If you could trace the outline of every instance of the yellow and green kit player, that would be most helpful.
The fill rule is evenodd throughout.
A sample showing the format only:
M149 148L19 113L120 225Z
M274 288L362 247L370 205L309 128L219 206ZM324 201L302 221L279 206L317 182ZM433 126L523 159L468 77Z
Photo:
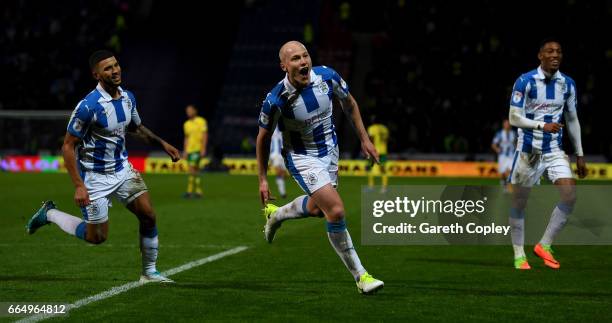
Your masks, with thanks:
M371 161L368 174L368 184L369 188L373 188L374 184L374 178L377 174L382 176L382 191L385 192L388 184L388 176L386 171L387 153L387 144L389 137L389 129L384 125L376 122L369 126L367 132L379 155L380 164L375 164Z
M186 113L188 120L183 124L184 134L184 159L187 160L189 167L189 173L187 190L182 197L189 198L200 198L202 195L202 190L200 180L200 171L199 167L201 158L205 157L208 138L207 120L198 115L198 109L193 105L188 105L186 108Z

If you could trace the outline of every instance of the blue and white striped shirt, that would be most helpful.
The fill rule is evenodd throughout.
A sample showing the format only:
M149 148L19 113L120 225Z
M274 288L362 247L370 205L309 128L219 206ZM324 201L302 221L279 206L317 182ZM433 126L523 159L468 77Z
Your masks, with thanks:
M283 135L283 143L285 151L293 153L318 157L324 157L337 146L337 139L332 114L334 96L341 100L345 99L349 94L348 86L336 71L326 66L312 67L310 74L310 84L299 91L290 83L287 77L278 83L263 102L259 119L259 126L269 130L274 129L277 123L279 128Z
M524 108L525 117L532 120L548 123L561 123L564 111L576 111L576 84L570 77L558 71L547 80L542 69L538 68L522 75L516 80L510 102L511 107ZM517 149L523 152L544 154L562 151L562 132L556 133L546 133L541 130L533 129L518 129Z
M506 131L502 129L498 131L493 139L492 143L500 147L500 151L499 155L508 157L513 155L515 150L516 133L512 130Z
M128 155L125 145L125 135L128 125L132 123L137 126L141 124L141 120L138 114L136 101L133 94L119 87L121 98L114 99L99 85L85 97L77 106L71 116L67 129L70 134L82 139L81 143L77 148L77 159L81 172L92 171L99 173L110 173L117 172L126 167Z

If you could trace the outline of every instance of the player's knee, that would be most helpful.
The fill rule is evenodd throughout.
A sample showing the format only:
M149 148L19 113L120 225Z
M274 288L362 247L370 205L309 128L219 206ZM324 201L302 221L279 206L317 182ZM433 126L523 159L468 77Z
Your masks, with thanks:
M317 207L315 207L310 210L308 210L308 214L313 217L324 217L323 212Z
M86 241L92 244L97 245L104 243L107 239L107 236L103 234L95 234L91 236L88 236L86 240Z
M335 222L340 221L343 219L344 219L345 213L343 206L335 206L331 208L327 215L327 217L331 220Z

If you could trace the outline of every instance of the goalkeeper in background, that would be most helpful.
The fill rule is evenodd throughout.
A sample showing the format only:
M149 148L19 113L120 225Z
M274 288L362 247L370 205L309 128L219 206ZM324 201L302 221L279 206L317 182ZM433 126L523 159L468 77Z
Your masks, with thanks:
M185 139L184 142L183 158L188 161L189 173L187 190L182 197L186 198L202 198L202 190L200 180L200 160L206 156L206 150L208 138L207 120L200 116L199 117L197 108L193 105L188 105L186 108L186 114L188 119L183 126Z
M387 144L389 137L389 131L386 126L378 122L376 115L372 115L371 118L372 123L367 130L369 136L377 151L379 152L380 164L376 164L370 160L368 175L368 188L372 190L375 182L374 177L380 174L382 177L382 184L381 192L386 192L388 183L388 176L386 171L387 153Z

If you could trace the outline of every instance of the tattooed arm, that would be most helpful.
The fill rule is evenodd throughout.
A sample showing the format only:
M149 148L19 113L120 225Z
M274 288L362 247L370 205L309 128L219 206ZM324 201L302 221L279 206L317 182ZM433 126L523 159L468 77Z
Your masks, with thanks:
M174 163L180 159L180 153L176 148L165 141L151 131L142 124L141 124L131 129L130 130L133 135L139 138L147 144L156 146L162 148L171 158Z

